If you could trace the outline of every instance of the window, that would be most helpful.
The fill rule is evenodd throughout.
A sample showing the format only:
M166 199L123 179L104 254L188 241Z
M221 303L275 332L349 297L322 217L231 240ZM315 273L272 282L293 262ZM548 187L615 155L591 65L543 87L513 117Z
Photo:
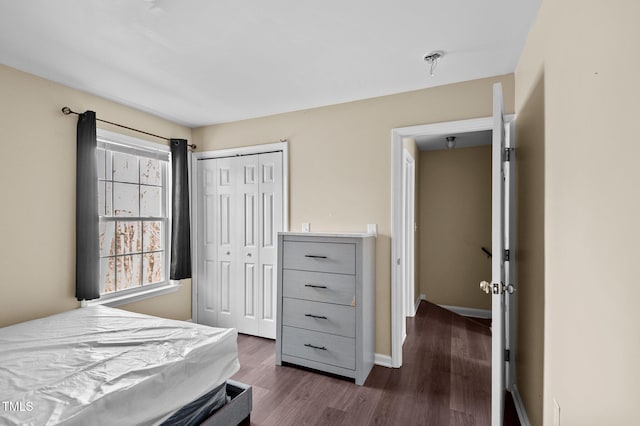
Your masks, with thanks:
M99 214L100 276L101 303L117 300L131 301L141 294L148 294L170 287L168 276L170 251L169 246L170 155L168 147L113 133L99 130L97 151L99 194L98 204Z

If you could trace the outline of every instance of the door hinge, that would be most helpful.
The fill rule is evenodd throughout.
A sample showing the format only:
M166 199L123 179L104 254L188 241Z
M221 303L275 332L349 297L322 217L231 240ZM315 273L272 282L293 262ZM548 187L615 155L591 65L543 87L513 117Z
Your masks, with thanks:
M504 261L510 261L510 251L509 249L505 249L504 252Z
M510 362L510 349L505 349L505 351L504 358L506 362Z
M515 148L511 148L513 147L509 148L504 148L503 153L504 151L504 161L507 162L511 161L513 152L514 152Z

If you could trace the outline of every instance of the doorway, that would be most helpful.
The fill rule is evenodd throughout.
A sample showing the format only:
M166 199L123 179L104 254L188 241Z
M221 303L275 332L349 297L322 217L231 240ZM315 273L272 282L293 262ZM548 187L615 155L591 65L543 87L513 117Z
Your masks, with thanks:
M497 255L493 257L491 280L494 318L496 329L494 336L494 373L513 370L515 357L515 333L508 332L504 342L503 324L514 324L514 296L506 292L504 282L511 283L500 276L495 271L502 271L506 262L513 273L512 263L508 261L510 249L503 252L502 248L513 248L511 244L503 247L504 224L502 213L508 204L503 204L505 173L511 176L511 171L505 171L500 179L502 169L510 170L509 161L513 139L508 139L513 127L513 116L504 116L502 109L502 95L500 85L494 87L494 116L485 118L392 129L392 265L392 298L391 363L393 367L402 367L402 353L404 310L403 290L404 286L403 262L401 257L405 251L406 239L403 231L403 187L405 183L403 176L403 139L439 135L447 135L492 130L492 212L492 246ZM493 374L492 383L505 389L505 382L502 375ZM511 375L507 373L506 389L511 389L514 383ZM502 348L507 348L505 353L495 347L502 339ZM500 392L492 392L499 402L503 401ZM501 304L495 303L505 297L507 309ZM501 410L494 409L495 413L501 413ZM507 189L507 198L511 195ZM509 227L513 223L508 221Z
M394 267L392 271L391 318L392 322L391 339L391 366L398 368L402 365L402 345L404 338L404 328L406 308L408 303L406 292L405 271L403 258L408 242L405 236L404 201L402 196L405 192L404 159L405 142L402 140L449 135L485 131L491 131L493 124L493 117L423 125L393 129L391 145L392 151L392 263ZM514 116L508 116L507 120L512 120Z

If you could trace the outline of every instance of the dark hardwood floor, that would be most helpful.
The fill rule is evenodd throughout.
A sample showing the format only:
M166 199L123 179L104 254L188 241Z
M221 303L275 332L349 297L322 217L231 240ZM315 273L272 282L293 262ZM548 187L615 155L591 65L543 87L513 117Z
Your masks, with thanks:
M251 416L251 425L440 425L481 426L490 424L491 362L491 340L490 329L482 323L462 317L428 302L422 302L417 315L407 321L408 336L403 348L403 367L396 370L375 365L364 386L356 386L352 381L290 366L275 366L275 341L240 334L238 341L241 370L232 378L253 386L253 410Z

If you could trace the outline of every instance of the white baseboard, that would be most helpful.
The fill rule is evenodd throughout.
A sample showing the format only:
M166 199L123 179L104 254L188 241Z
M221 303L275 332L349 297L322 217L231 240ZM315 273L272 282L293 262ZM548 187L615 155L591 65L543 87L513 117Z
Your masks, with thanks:
M416 315L419 308L419 307L421 300L425 300L421 298L424 295L420 295L416 301L415 303L413 315L411 316L415 316Z
M392 368L391 358L390 356L377 353L375 353L374 358L374 363L377 365L384 366L382 367Z
M420 300L422 300L426 301L427 299L425 294L420 294Z
M184 320L186 322L193 322L193 320L191 317L190 319Z
M446 305L438 305L441 307L463 316L468 317L491 319L492 315L491 310L483 309L471 308L454 306Z
M521 426L530 426L530 422L527 415L524 404L519 393L517 386L514 384L512 390L511 388L511 393Z

